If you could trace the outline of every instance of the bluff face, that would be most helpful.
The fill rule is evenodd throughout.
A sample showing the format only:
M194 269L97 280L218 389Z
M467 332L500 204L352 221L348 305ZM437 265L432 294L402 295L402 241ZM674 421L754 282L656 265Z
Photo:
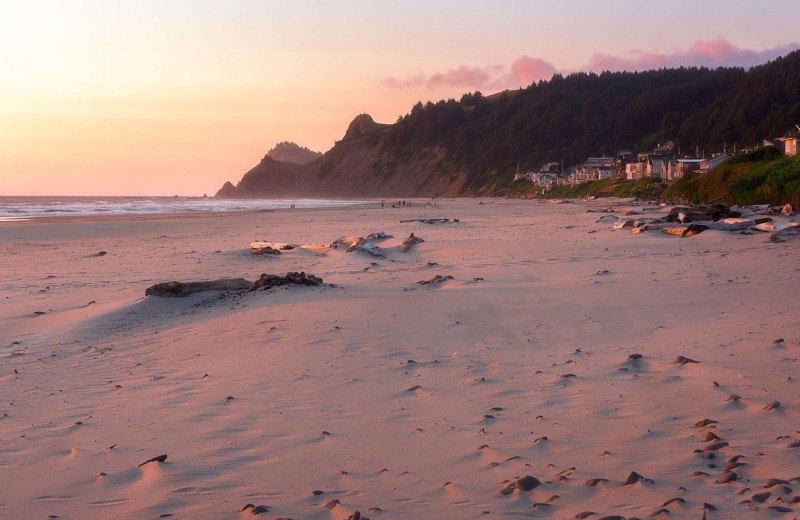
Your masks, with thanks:
M378 124L368 114L361 114L352 121L343 138L326 153L306 164L297 164L276 160L268 155L257 165L246 173L236 187L229 181L216 193L215 198L297 198L302 197L335 198L363 197L456 195L461 183L439 182L434 174L442 152L435 147L413 154L400 163L394 153L383 151L385 138L392 125Z

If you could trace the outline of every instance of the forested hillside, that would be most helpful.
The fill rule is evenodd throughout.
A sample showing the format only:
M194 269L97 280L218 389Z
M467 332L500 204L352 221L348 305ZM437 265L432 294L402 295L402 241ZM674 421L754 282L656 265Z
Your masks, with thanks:
M636 151L648 151L659 141L672 140L683 153L715 152L759 146L764 138L783 136L800 122L800 50L748 70L740 68L682 68L635 72L575 73L532 84L528 88L485 96L478 92L465 94L461 98L417 105L391 125L378 125L365 115L357 117L344 139L318 159L304 166L296 177L296 193L313 196L354 196L506 194L517 169L534 170L551 161L568 166L602 154L612 156L624 147ZM253 196L239 189L236 196ZM247 175L259 176L256 168Z
M399 156L410 155L417 148L438 144L447 150L441 164L442 171L465 170L470 173L465 189L472 192L493 184L493 176L506 176L518 166L523 169L537 169L542 164L553 161L570 165L593 155L613 155L621 148L650 150L657 141L670 139L686 152L698 150L715 151L759 145L765 137L780 136L800 121L800 51L747 71L740 68L685 68L635 72L576 73L565 77L556 74L550 81L541 81L522 90L504 92L488 98L478 93L464 95L459 102L452 100L417 105L387 132L385 147Z

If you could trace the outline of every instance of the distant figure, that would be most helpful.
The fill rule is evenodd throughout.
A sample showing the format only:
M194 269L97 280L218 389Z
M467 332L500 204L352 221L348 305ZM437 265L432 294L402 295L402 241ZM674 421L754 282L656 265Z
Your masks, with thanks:
M381 207L383 210L384 206L384 201L381 201Z

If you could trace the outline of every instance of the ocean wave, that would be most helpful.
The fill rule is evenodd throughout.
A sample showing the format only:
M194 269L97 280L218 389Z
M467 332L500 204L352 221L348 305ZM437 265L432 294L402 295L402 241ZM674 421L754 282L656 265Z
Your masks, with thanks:
M64 216L119 215L151 214L197 212L259 211L295 208L327 208L367 203L372 201L360 200L316 199L259 199L235 200L204 198L144 197L17 197L0 197L0 219L6 220L43 217Z

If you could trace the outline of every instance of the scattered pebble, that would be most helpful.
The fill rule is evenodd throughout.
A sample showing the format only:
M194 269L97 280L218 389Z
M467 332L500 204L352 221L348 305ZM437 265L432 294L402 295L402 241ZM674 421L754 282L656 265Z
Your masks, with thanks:
M640 481L645 481L653 484L653 480L646 478L634 471L632 471L623 483L625 485L630 485Z

